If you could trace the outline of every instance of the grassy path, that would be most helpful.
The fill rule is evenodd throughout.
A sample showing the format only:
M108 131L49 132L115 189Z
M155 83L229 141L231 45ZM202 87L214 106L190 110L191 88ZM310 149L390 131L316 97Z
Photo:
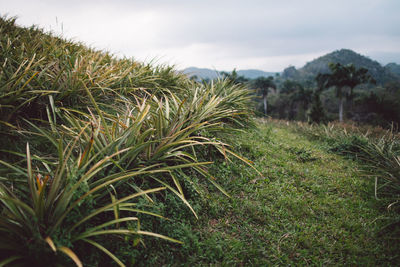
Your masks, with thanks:
M206 203L207 208L201 210L199 221L180 220L180 227L175 227L171 234L186 241L184 247L166 250L161 249L159 253L169 253L168 258L160 259L159 263L170 265L264 266L269 265L386 265L398 261L396 248L385 244L384 238L377 236L379 212L375 206L372 183L361 176L357 163L327 152L320 144L311 142L304 137L292 132L288 128L275 125L271 127L261 123L257 129L232 138L231 143L236 144L238 150L253 161L257 169L262 172L262 177L253 170L238 163L226 164L223 160L212 170L220 183L231 194L231 198L224 197L218 192L209 192Z

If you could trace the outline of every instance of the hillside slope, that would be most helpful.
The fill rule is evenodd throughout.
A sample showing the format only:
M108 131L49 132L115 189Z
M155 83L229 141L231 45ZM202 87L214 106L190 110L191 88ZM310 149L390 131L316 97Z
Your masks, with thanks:
M0 62L2 66L0 73L0 121L11 121L19 117L41 117L45 115L49 95L53 96L56 103L61 103L65 106L71 107L88 104L86 88L90 89L94 98L109 102L114 100L106 97L105 90L116 92L126 95L135 94L139 95L146 91L150 94L170 90L176 92L184 90L189 86L187 77L179 73L169 66L155 66L125 58L119 59L107 52L95 50L80 43L73 42L52 34L43 32L40 28L33 26L29 28L19 27L15 18L8 19L0 17Z
M156 257L147 259L143 256L139 266L157 265L232 266L291 266L308 265L317 266L351 264L369 266L397 264L400 260L398 256L399 244L378 234L383 221L377 220L385 213L375 209L377 201L373 198L373 181L362 176L361 167L358 163L328 152L323 144L308 140L304 135L293 132L289 123L277 123L270 121L258 123L258 129L245 131L231 138L233 144L246 156L253 160L255 166L263 175L258 174L253 170L235 163L231 164L221 161L213 169L213 174L230 193L232 198L226 198L213 191L208 193L206 209L200 209L203 216L199 221L188 221L184 215L177 215L179 223L167 226L162 230L186 241L183 247L168 247L166 243L153 246L150 251ZM161 208L166 214L170 214L169 210ZM191 236L186 236L186 232L191 232Z
M202 182L216 188L222 194L229 195L208 172L214 160L205 158L204 154L213 153L215 158L239 157L245 165L251 163L229 149L229 143L222 141L224 131L232 131L252 123L249 91L243 86L222 79L212 84L202 84L192 81L169 66L155 66L124 58L117 58L106 52L98 51L44 32L36 27L24 28L18 26L13 18L8 19L0 18L0 256L0 265L27 266L109 266L113 264L132 266L139 244L158 242L163 239L176 244L182 243L158 232L166 220L160 215L149 211L155 204L167 207L179 215L182 211L166 203L167 198L184 205L194 219L199 217L188 201L201 195L189 196ZM157 227L151 227L146 222L155 217L164 219Z
M239 76L243 76L246 78L251 79L255 79L259 77L266 77L273 76L273 77L278 73L276 72L267 72L259 70L254 69L250 69L248 70L238 70L237 72Z

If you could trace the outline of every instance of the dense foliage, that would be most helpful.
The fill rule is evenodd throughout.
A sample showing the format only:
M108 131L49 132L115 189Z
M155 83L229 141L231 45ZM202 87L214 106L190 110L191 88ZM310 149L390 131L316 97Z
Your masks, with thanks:
M303 82L296 80L287 79L282 81L281 77L275 77L274 81L277 86L277 90L271 92L267 98L269 110L268 115L274 118L292 120L315 122L311 115L313 98L315 102L318 97L326 119L327 121L340 120L350 120L362 123L367 123L386 127L390 127L392 122L400 124L400 82L393 81L384 85L375 84L375 80L369 75L369 71L363 67L358 69L352 64L344 66L340 64L332 64L332 73L320 73L314 77L314 80ZM263 104L265 102L261 97L255 100L255 108L260 114L263 113ZM343 76L340 70L336 71L337 67L348 70L349 71L343 71ZM249 82L251 84L257 84L257 80L265 78L259 78Z
M314 122L324 122L338 120L351 120L357 122L390 127L392 122L400 124L400 77L398 73L398 65L393 63L383 67L377 62L349 50L343 49L316 59L308 63L302 68L298 70L294 67L287 68L281 74L277 73L273 76L265 77L261 76L257 78L250 79L240 75L235 70L231 73L221 72L222 76L227 77L234 82L246 84L255 91L256 95L253 106L259 115L265 115L280 119ZM314 112L317 107L318 113Z
M145 220L140 214L161 218L165 218L148 208L165 198L168 192L184 204L194 217L199 217L186 196L190 187L200 191L197 180L204 179L228 195L207 170L214 160L201 156L205 153L215 153L227 159L231 156L236 157L246 164L250 162L231 151L228 145L212 134L251 125L248 90L227 80L204 84L191 81L186 76L176 73L172 67L146 65L130 59L118 59L109 54L44 33L36 27L22 28L17 26L14 19L1 18L0 23L0 65L0 107L2 148L0 164L0 214L0 264L6 264L48 266L73 261L77 265L98 263L105 256L119 265L128 264L130 260L115 254L117 247L133 243L132 250L144 241L143 236L152 236L178 243L180 241L144 228Z
M329 64L332 63L337 63L344 65L354 64L355 68L364 68L368 69L370 73L380 86L394 80L399 80L400 77L396 67L398 65L393 63L383 66L376 61L348 49L342 49L327 54L311 61L306 64L301 68L297 69L293 67L289 67L282 72L282 78L296 80L302 82L313 80L315 76L321 73L330 73Z

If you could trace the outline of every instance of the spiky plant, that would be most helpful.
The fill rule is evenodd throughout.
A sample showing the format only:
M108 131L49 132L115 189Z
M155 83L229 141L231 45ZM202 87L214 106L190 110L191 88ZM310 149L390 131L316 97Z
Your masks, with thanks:
M104 252L120 265L124 264L107 248L107 240L103 236L131 236L127 240L137 243L142 235L151 235L178 242L167 237L141 230L136 214L141 213L160 216L137 208L136 203L140 197L152 202L160 200L161 191L165 189L172 191L198 217L184 194L183 179L194 184L191 175L203 177L227 195L207 169L208 162L201 161L197 155L206 147L217 151L228 160L231 155L251 165L249 161L236 154L217 136L220 131L248 126L252 122L251 114L248 110L249 98L248 89L225 80L204 84L197 83L178 73L171 67L139 63L130 59L118 59L107 53L95 50L44 33L35 27L22 28L15 25L15 19L0 19L0 122L16 131L21 140L28 137L33 145L26 145L26 153L11 152L12 156L23 158L15 162L7 161L7 156L2 157L0 173L1 191L0 199L1 207L0 232L4 234L0 242L0 264L16 264L43 259L45 254L50 261L59 262L59 252L64 252L76 265L81 265L82 244L87 244Z
M141 230L138 218L131 214L142 212L156 216L158 215L134 208L135 204L132 200L165 189L165 187L159 187L129 194L118 198L116 191L106 194L111 196L108 201L103 196L102 192L109 192L115 183L142 175L151 175L156 173L167 172L176 168L182 168L186 166L176 166L165 168L158 166L152 166L119 172L99 178L104 171L111 165L114 158L125 153L128 149L117 151L98 161L96 156L87 158L84 153L77 157L73 155L79 137L64 149L62 140L59 141L58 158L55 162L49 162L37 156L32 157L28 143L26 149L26 168L0 161L4 165L18 173L18 177L10 176L7 181L0 184L0 202L1 206L0 231L2 235L0 242L0 255L2 259L1 263L13 262L17 263L34 261L38 263L44 259L42 253L48 252L50 261L56 259L51 253L63 252L71 258L79 267L81 262L71 248L75 242L85 242L94 246L109 255L114 261L123 266L122 262L102 245L96 242L93 237L104 235L129 235L133 236L148 235L159 237L175 242L179 241L154 233ZM26 177L26 187L13 188L13 180L21 177ZM44 169L38 166L34 167L34 161L41 165ZM100 216L104 213L114 215L110 216ZM88 223L94 218L96 223ZM39 254L34 254L35 250L39 250ZM136 222L134 227L131 222Z

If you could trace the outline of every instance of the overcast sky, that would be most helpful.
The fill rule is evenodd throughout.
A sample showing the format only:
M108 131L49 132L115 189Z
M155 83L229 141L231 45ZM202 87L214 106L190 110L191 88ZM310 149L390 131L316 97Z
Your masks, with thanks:
M325 54L343 48L351 49L383 64L394 62L400 63L400 0L292 0L266 1L248 0L244 1L192 0L142 0L111 0L107 1L97 0L40 1L30 0L0 0L0 15L18 16L17 24L29 26L34 24L73 40L81 41L90 46L109 51L116 55L130 57L144 61L155 60L159 63L174 64L179 69L191 66L212 68L217 70L248 69L259 69L267 71L281 71L290 64L299 68L307 62Z

